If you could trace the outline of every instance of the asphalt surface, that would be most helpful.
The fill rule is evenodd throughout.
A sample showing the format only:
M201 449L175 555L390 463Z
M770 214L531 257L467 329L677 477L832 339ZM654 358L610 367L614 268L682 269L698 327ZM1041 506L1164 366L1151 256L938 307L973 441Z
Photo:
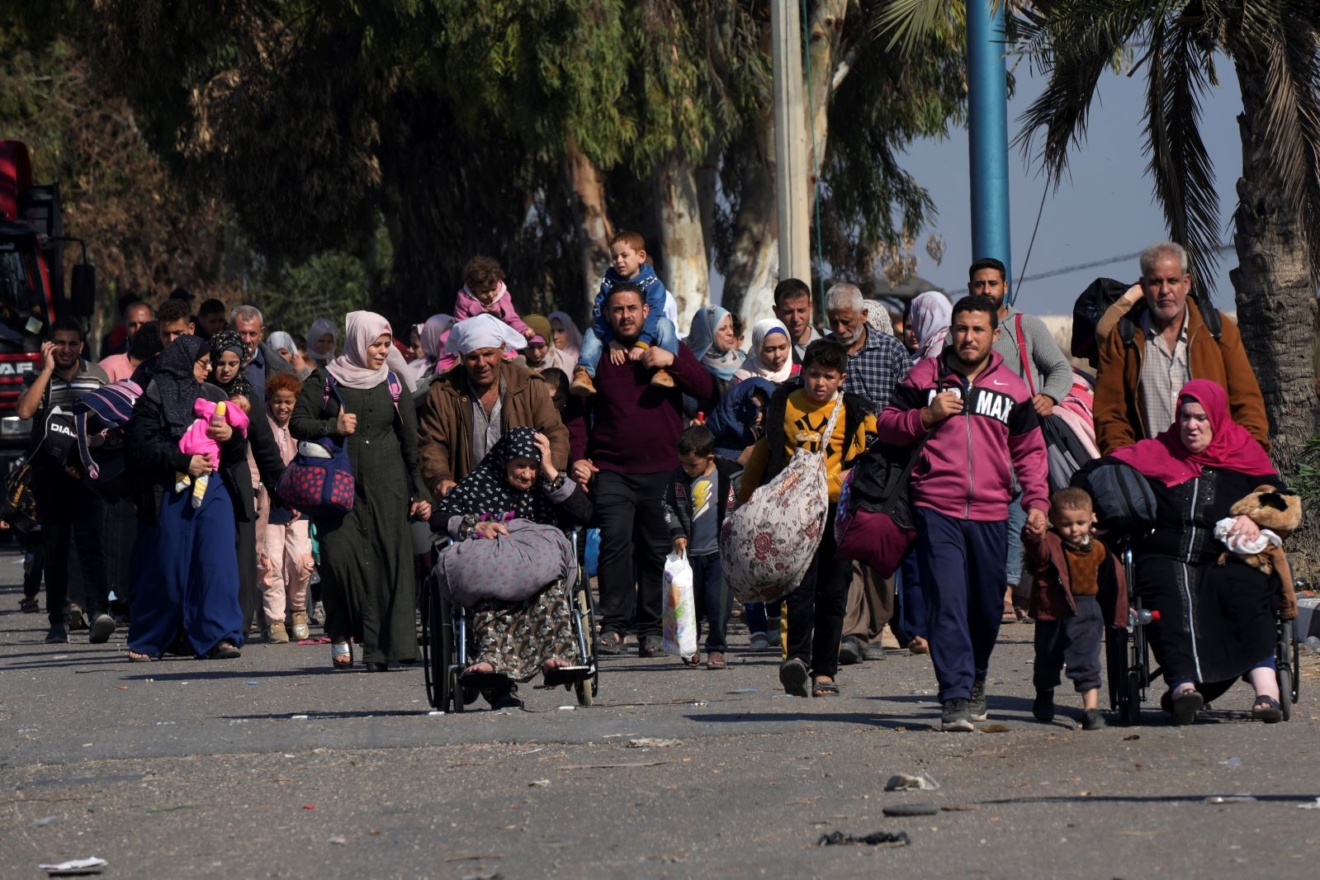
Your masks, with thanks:
M1061 688L1059 718L1050 726L1031 719L1031 626L1005 626L992 666L988 723L972 734L940 734L930 660L900 653L842 671L840 697L804 701L781 693L774 656L747 652L745 630L735 634L728 671L687 670L674 659L605 658L596 706L578 708L571 692L524 689L526 710L430 714L420 668L374 675L331 671L328 646L249 645L239 660L127 663L123 631L98 647L76 632L70 645L44 646L45 616L17 613L18 586L0 586L0 818L0 876L38 878L37 864L96 855L109 861L105 877L427 877L448 878L780 876L1025 877L1314 877L1320 848L1320 808L1320 765L1314 755L1320 721L1320 656L1305 656L1302 698L1290 723L1267 726L1249 721L1250 690L1236 686L1193 728L1173 728L1151 707L1141 727L1080 732L1077 699ZM817 846L823 834L906 833L906 846ZM927 776L940 787L928 791L884 792L885 781L896 773ZM936 815L889 818L881 810L900 804L934 804ZM21 558L2 555L0 585L20 582ZM1213 804L1206 799L1235 795L1254 799Z

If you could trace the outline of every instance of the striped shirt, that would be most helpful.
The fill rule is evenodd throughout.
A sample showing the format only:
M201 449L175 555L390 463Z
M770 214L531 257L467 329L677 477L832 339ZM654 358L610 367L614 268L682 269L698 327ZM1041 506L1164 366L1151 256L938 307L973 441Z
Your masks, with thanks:
M1173 425L1176 420L1178 394L1191 378L1188 347L1188 311L1184 308L1181 330L1171 351L1162 335L1151 327L1149 310L1145 311L1140 320L1145 339L1144 353L1139 388L1147 439L1154 437Z
M71 380L65 380L58 371L51 375L34 420L35 424L43 424L49 410L57 406L67 411L86 393L100 388L110 383L107 373L100 366L80 359L79 370ZM25 375L24 380L25 391L34 384L39 373L33 372Z

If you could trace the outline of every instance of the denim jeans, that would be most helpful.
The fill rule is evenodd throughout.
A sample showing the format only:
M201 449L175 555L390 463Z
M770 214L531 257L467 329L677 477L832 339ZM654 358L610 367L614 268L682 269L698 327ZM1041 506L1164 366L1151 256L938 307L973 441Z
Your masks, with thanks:
M707 621L706 651L727 651L727 626L732 607L732 594L723 579L720 555L715 553L701 556L689 556L688 560L693 570L694 596L698 615Z
M588 327L583 336L577 366L585 369L589 376L594 378L599 360L604 351L604 347L611 339L602 340L598 337L593 327ZM662 316L657 322L659 347L672 354L676 354L678 341L674 325Z

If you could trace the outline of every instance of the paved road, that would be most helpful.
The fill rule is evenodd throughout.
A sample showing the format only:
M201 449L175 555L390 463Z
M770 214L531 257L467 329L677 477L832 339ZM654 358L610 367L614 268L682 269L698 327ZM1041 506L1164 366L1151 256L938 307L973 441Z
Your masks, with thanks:
M0 770L3 792L0 876L37 877L38 863L97 854L110 862L107 877L428 877L451 878L779 876L1028 877L1313 877L1320 848L1320 811L1298 809L1319 797L1320 657L1306 658L1303 699L1291 723L1267 727L1248 721L1249 692L1235 688L1195 728L1173 729L1152 711L1141 729L1078 730L1070 712L1048 727L1030 719L1030 626L1006 626L991 672L990 723L974 734L939 734L930 661L904 654L844 670L839 698L807 701L781 694L772 657L747 653L739 635L728 672L686 671L673 658L606 660L598 705L582 710L566 691L526 691L526 711L429 715L419 669L378 675L334 673L325 647L250 645L239 660L127 664L122 632L104 646L41 644L45 617L15 613L19 590L0 586ZM900 848L815 845L823 833L906 832L912 843ZM926 792L884 793L885 779L899 772L927 774L940 788ZM937 804L943 811L923 818L885 818L883 806L918 802ZM19 558L0 555L0 584L19 583ZM1213 805L1206 797L1250 793L1255 801ZM660 746L631 743L646 738L678 741Z

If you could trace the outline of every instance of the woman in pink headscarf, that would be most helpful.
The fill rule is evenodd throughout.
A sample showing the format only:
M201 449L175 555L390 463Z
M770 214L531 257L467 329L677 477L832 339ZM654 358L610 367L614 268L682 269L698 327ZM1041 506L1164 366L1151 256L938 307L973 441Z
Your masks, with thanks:
M1252 716L1267 723L1282 720L1274 657L1279 590L1275 580L1231 550L1238 541L1254 542L1267 527L1285 534L1300 523L1300 502L1285 489L1268 455L1250 433L1231 419L1226 390L1211 380L1193 380L1180 389L1176 422L1161 435L1115 451L1110 457L1129 465L1146 477L1157 502L1154 530L1135 544L1135 593L1147 609L1158 611L1161 617L1149 626L1152 647L1170 690L1161 702L1177 724L1191 724L1206 701L1218 698L1239 676L1248 680L1255 691ZM1260 494L1262 486L1279 507L1256 503L1241 508L1238 504Z
M417 474L417 425L407 368L393 343L390 325L382 316L365 310L347 314L344 352L307 378L288 427L294 439L310 441L331 437L346 446L356 481L355 503L349 514L315 520L322 553L321 577L326 619L325 628L332 641L332 664L339 670L353 667L351 640L361 646L367 672L385 671L391 663L415 661L419 655L415 621L413 551L408 518L426 519L431 514Z

